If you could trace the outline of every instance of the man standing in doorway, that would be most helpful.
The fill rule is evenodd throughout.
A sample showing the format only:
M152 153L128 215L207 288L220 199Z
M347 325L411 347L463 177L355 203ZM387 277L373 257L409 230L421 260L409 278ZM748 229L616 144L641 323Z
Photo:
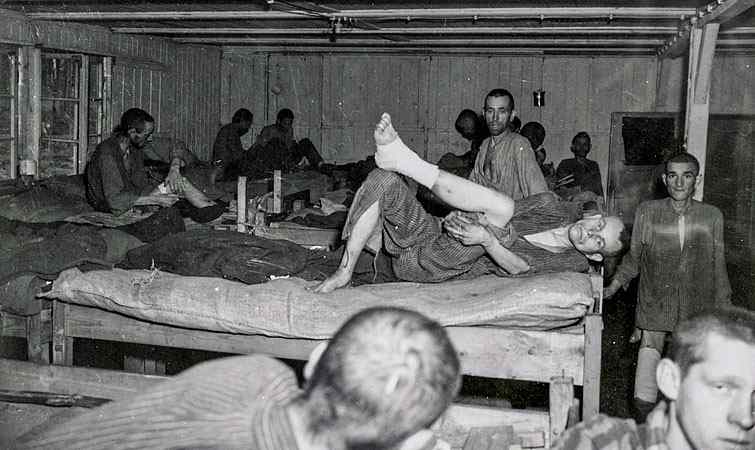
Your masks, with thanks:
M635 381L635 405L642 419L655 403L658 389L655 379L656 367L661 358L667 336L680 321L705 308L730 304L731 290L725 266L722 213L715 207L692 199L695 189L702 179L698 160L687 152L668 159L662 178L670 198L646 201L640 204L635 217L630 250L624 257L613 279L603 294L607 298L613 296L621 286L626 286L630 280L639 275L638 300L636 326L641 333Z

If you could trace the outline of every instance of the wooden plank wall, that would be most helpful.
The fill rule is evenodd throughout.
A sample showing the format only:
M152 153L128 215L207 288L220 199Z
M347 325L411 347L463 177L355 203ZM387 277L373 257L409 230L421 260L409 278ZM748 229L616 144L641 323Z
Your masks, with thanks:
M172 70L176 62L176 46L167 40L142 38L121 34L112 34L112 43L114 51L121 55L128 55L133 57L118 56L114 57L112 88L112 122L114 126L118 124L122 113L128 109L138 107L147 111L156 119L156 134L160 136L173 137L175 130L175 81Z
M659 111L681 111L684 106L684 83L686 79L686 63L683 58L663 60L648 56L484 56L423 54L347 53L341 54L278 52L260 52L240 47L227 47L224 52L222 105L226 121L242 100L255 108L255 125L247 140L264 124L273 122L278 108L289 107L296 113L295 132L297 137L309 136L327 160L340 163L362 159L372 153L371 130L381 111L391 112L402 138L420 154L435 162L446 151L465 152L467 145L452 128L456 115L464 108L481 110L484 95L492 88L503 87L513 92L522 123L533 120L540 121L548 132L544 144L551 162L571 157L570 140L578 131L586 131L592 136L593 148L590 158L599 162L605 185L610 141L610 113L616 111L654 112ZM717 56L710 112L754 113L755 107L752 102L752 57L740 55ZM538 89L546 90L546 105L539 108L533 106L532 92ZM264 123L259 115L261 108L268 114Z
M210 160L212 151L212 147L217 131L213 125L220 114L220 103L219 98L221 85L217 70L220 66L221 54L220 49L205 46L181 45L177 49L174 76L176 86L174 112L176 122L175 137L186 142L200 159Z
M242 145L247 148L252 144L254 138L268 121L268 109L267 80L268 55L262 54L238 55L223 53L221 63L221 71L220 116L211 122L216 133L222 125L230 122L235 111L242 107L251 111L254 116L253 126L249 133L242 137Z

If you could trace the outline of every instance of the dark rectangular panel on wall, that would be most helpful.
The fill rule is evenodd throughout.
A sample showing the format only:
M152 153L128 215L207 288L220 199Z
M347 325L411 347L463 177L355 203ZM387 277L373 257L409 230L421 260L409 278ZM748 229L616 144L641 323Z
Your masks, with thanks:
M733 300L740 305L755 309L755 229L755 152L755 115L711 115L709 119L708 138L704 179L704 201L718 207L724 215L724 222L727 266L734 296Z

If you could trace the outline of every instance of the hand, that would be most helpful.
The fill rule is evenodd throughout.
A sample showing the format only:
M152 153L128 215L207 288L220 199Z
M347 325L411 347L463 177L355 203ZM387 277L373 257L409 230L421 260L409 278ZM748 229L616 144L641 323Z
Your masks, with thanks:
M603 299L607 299L611 297L617 293L617 291L622 287L619 283L614 280L605 288L604 287L603 295Z
M638 328L635 327L632 334L629 339L629 343L634 344L640 342L642 338L642 330Z
M180 173L180 168L176 165L171 165L170 170L165 180L165 184L170 190L170 192L178 194L183 194L184 190L184 177Z
M463 244L467 246L476 245L489 246L495 238L479 221L462 214L450 215L444 221L444 227L449 234L458 240Z

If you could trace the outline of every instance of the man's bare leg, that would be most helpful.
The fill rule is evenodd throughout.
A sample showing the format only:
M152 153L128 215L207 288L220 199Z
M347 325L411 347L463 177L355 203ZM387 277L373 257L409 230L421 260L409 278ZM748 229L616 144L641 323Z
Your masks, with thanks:
M499 227L506 225L512 217L514 209L514 201L509 196L439 169L435 166L423 160L403 143L392 125L390 115L384 112L374 134L377 146L376 157L376 163L380 168L400 173L411 178L427 187L442 200L450 206L459 210L484 213L489 223Z
M314 292L327 293L345 286L350 282L357 260L367 241L378 225L379 213L379 203L376 201L359 217L354 225L348 238L345 250L338 268L333 274L314 288Z

